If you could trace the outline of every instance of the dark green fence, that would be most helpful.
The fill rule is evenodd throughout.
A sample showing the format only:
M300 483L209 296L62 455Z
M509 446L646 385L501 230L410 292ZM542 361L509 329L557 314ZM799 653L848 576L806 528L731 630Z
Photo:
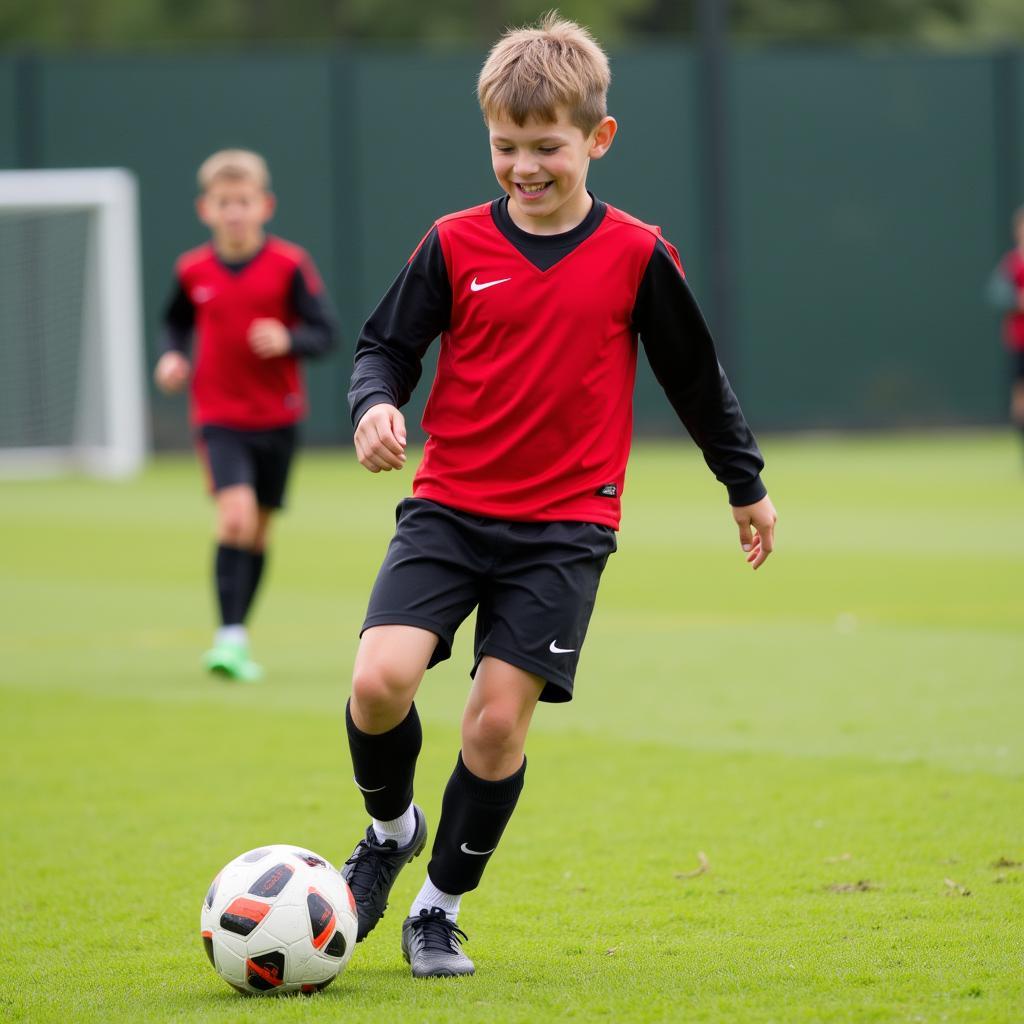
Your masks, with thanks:
M743 51L730 66L729 194L735 332L723 356L756 429L988 423L1003 419L1005 382L995 320L981 302L982 283L1009 239L1007 217L1023 194L1024 134L1016 126L1024 101L1023 61L1015 55L874 54L839 51ZM353 339L362 320L436 215L488 199L497 192L473 88L482 52L364 51L180 56L0 56L0 167L126 166L138 174L141 186L146 324L152 350L175 255L205 237L192 212L195 167L213 149L241 144L266 154L280 204L273 230L309 248L341 312L346 349L310 372L314 412L307 433L313 441L342 440L349 432L344 396ZM593 166L591 182L600 196L661 227L680 250L698 298L709 286L703 221L708 183L700 181L701 87L694 53L679 46L614 53L611 106L621 130L609 157ZM667 404L645 368L637 389L637 428L650 432L678 429ZM154 433L164 446L187 441L182 402L153 396Z

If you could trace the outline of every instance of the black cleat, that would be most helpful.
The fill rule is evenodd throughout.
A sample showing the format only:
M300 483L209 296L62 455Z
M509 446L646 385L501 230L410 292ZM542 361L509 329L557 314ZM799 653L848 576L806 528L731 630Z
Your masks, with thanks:
M372 826L368 827L365 838L360 840L341 872L355 897L358 919L357 942L362 941L377 924L387 907L387 900L398 873L411 860L422 852L426 844L427 826L421 809L414 804L416 827L412 840L405 847L399 847L392 839L379 844Z
M460 941L468 941L468 936L449 919L441 908L434 907L430 910L422 909L417 916L410 916L404 921L402 929L402 949L405 959L411 965L413 976L418 978L433 977L449 977L474 974L474 963L461 951Z

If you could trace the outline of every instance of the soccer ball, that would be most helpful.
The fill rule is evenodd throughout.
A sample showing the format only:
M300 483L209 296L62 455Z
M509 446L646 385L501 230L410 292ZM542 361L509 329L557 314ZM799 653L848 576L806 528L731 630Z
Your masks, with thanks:
M356 943L357 919L354 899L342 875L324 858L303 848L286 845L272 845L248 851L231 861L213 879L201 909L201 934L207 955L219 976L243 994L313 993L327 987L347 965Z

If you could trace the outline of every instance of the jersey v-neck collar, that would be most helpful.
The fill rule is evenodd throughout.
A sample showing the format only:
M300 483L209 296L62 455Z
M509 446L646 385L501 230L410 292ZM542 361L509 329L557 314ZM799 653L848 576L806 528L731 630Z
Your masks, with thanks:
M526 259L544 273L572 252L584 241L594 233L603 221L607 208L605 204L588 192L593 200L590 210L581 222L569 231L550 235L539 235L524 231L514 223L508 211L509 196L505 195L493 201L491 205L491 214L495 225L501 233Z
M251 256L245 259L237 261L230 261L222 258L214 247L213 251L215 259L219 266L226 271L233 277L239 276L244 270L257 261L267 248L267 239L264 240L259 249Z

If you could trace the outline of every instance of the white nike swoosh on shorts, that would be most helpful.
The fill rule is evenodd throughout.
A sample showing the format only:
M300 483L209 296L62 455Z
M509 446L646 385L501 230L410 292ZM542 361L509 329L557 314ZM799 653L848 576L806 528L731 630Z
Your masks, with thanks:
M549 651L556 654L565 653L573 653L577 649L564 649L557 646L557 641L553 640L549 647Z

